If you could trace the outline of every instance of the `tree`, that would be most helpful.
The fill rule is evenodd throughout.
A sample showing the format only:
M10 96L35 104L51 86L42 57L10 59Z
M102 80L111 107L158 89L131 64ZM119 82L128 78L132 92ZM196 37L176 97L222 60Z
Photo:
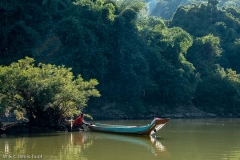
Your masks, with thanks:
M226 70L218 65L214 65L215 68L209 76L199 83L196 90L194 103L197 106L201 109L208 112L212 112L217 114L221 116L239 116L240 107L240 100L239 102L240 94L240 75L235 73L237 72L230 69Z
M187 57L188 60L193 63L197 70L197 72L201 73L203 75L209 74L212 69L213 65L217 63L217 60L219 56L220 56L222 51L220 47L220 41L219 37L216 37L211 34L200 38L196 38L194 42L192 47L188 50Z
M147 25L138 27L141 29L140 34L148 45L148 54L146 54L149 66L149 76L151 80L151 84L146 94L146 98L145 100L151 103L155 103L159 105L159 103L164 104L178 105L191 103L193 92L194 94L197 79L194 71L195 69L193 65L185 59L185 55L188 49L192 44L193 40L189 34L180 28L176 27L171 28L167 28L163 21L159 18L154 18L152 17L144 22Z
M219 1L217 0L208 0L208 6L217 7L217 6L219 3Z
M26 114L29 120L30 125L59 125L63 122L66 117L71 117L75 114L79 113L87 104L87 102L91 96L97 97L101 96L96 88L94 87L98 84L97 80L93 79L86 81L83 80L80 75L74 77L72 73L70 68L66 68L63 66L57 66L49 64L45 64L39 63L37 67L34 64L34 59L26 57L26 58L13 63L9 66L1 66L0 69L0 104L1 108L12 107L17 111L16 113L22 112Z

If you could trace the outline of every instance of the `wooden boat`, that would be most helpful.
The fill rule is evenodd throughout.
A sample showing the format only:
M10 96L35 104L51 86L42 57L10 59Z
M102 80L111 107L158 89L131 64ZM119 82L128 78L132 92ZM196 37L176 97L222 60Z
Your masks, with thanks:
M117 133L129 134L144 135L152 135L161 129L170 119L168 118L164 119L160 118L154 118L152 122L148 125L144 126L132 126L118 125L100 124L98 123L90 125L89 128L92 131L102 132Z

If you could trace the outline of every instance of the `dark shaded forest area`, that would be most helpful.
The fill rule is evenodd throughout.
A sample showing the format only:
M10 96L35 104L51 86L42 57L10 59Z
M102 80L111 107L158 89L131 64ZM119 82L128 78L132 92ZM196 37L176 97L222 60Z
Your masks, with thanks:
M0 35L0 66L8 65L27 56L33 58L38 63L53 64L58 66L63 65L71 68L74 75L80 74L86 80L97 79L99 83L97 87L102 97L90 98L88 105L85 109L86 112L110 113L105 110L114 111L118 114L124 113L130 117L137 117L143 115L150 115L155 112L170 113L178 108L187 109L195 107L205 112L212 113L222 117L240 117L240 62L240 12L230 4L224 5L223 1L211 0L190 4L191 0L177 4L186 4L178 7L176 11L165 12L165 17L160 17L163 9L155 7L154 12L149 13L149 7L150 1L130 0L50 0L2 0L0 4L0 22L1 26ZM167 9L166 2L158 0L150 5L156 4ZM238 1L233 1L235 5L239 5Z

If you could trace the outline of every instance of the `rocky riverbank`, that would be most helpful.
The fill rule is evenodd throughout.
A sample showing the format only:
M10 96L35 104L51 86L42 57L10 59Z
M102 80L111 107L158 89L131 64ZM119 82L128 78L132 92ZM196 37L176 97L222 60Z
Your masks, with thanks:
M86 112L89 114L95 119L93 120L105 120L132 119L153 119L154 117L163 118L170 118L174 119L187 118L214 118L218 117L215 114L209 113L204 112L195 107L192 106L187 108L185 107L179 106L178 108L166 110L167 109L159 109L159 107L152 107L146 113L142 114L135 114L129 113L113 108L102 109L100 113L98 110L93 110L90 112ZM54 132L66 132L71 131L71 126L70 124L67 120L64 125L56 126L38 126L30 127L27 122L17 122L6 124L0 127L0 134L4 134L2 133L9 134L33 133Z
M104 109L100 112L97 110L93 110L88 113L96 120L106 119L104 120L112 119L153 119L154 117L165 118L174 118L172 119L179 118L215 118L217 117L215 114L211 113L204 112L199 109L195 107L187 107L189 108L181 107L181 106L174 109L170 109L168 110L164 109L160 109L157 107L151 107L148 112L141 114L131 114L124 112L124 111L112 108Z

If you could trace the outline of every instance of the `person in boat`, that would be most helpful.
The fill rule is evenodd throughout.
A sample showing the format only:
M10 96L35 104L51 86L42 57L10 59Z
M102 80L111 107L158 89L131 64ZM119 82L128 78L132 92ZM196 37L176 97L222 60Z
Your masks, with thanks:
M78 115L73 124L74 129L75 128L79 128L84 131L84 129L83 125L89 126L89 124L85 122L84 118L84 114L82 113Z

